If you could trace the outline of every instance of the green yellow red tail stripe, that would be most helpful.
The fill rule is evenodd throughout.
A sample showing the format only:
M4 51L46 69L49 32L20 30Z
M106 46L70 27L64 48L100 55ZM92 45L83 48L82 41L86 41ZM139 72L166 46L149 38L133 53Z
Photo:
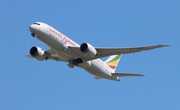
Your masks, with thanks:
M109 59L108 58L106 62L108 66L114 70L115 70L119 62L121 55L115 55L111 56Z

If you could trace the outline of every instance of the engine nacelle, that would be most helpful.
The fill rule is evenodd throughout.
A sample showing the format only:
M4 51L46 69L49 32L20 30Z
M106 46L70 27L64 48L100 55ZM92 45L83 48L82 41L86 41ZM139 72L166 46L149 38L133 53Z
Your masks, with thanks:
M97 53L96 49L91 45L87 43L82 43L84 44L81 44L80 48L81 52L85 53L86 55L90 57L94 57Z
M30 50L30 55L34 57L36 59L40 61L45 60L47 56L46 57L45 51L40 48L41 47L33 46Z

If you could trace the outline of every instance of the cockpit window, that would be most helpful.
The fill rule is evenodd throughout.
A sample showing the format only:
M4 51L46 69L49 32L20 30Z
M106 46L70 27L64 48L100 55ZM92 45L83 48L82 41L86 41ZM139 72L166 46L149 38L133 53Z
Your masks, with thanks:
M32 24L40 25L40 24L35 22L35 23Z

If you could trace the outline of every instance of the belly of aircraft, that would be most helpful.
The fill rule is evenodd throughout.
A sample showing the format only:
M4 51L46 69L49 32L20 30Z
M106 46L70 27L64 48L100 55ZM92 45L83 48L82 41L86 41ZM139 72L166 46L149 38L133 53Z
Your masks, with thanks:
M113 80L117 80L117 77L111 76L111 73L110 72L105 70L103 66L102 68L102 65L98 65L94 62L96 61L92 61L92 63L90 64L92 64L90 68L84 68L87 72L95 76L95 77L99 77L108 79Z

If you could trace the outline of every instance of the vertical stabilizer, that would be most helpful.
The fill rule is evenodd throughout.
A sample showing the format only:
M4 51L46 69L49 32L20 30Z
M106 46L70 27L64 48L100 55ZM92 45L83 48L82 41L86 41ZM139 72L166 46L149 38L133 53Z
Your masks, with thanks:
M122 55L121 54L119 55L113 55L108 58L105 62L113 71L114 73L116 69Z

